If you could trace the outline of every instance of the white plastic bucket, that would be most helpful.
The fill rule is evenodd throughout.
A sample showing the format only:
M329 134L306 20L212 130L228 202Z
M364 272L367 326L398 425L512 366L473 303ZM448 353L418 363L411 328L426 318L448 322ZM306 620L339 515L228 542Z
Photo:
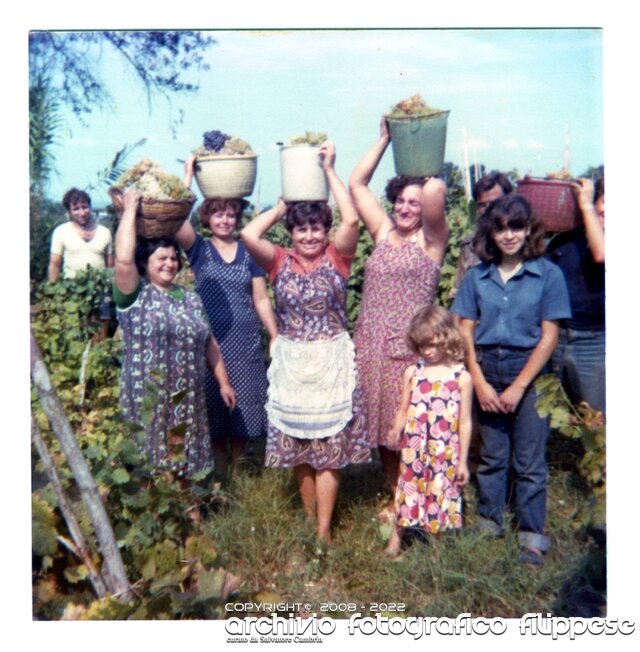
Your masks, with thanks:
M329 193L327 181L319 156L320 147L304 144L299 145L291 145L281 146L280 155L282 190L282 197L285 202L304 201L327 201Z

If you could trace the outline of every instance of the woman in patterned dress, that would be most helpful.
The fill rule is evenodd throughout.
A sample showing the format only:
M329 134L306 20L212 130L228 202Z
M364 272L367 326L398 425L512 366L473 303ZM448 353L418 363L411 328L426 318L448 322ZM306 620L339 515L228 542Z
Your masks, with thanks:
M471 434L471 406L473 392L470 374L464 369L464 343L451 314L441 306L427 305L417 310L410 323L407 335L407 345L419 357L416 363L408 366L403 375L403 391L395 421L388 435L390 441L401 443L400 467L395 500L395 522L386 552L390 557L400 553L403 533L406 528L420 528L433 535L462 527L462 488L470 480L467 460Z
M288 206L280 199L275 207L258 216L242 230L241 235L253 257L267 272L273 285L280 332L272 348L272 360L269 370L269 397L267 407L269 422L265 466L293 468L305 511L315 524L318 538L328 544L331 540L330 528L339 482L339 470L349 464L369 462L371 458L371 446L364 416L361 391L357 379L353 344L347 332L346 293L350 267L358 243L358 218L347 190L334 171L335 151L332 142L327 141L320 147L320 155L331 191L341 215L341 221L331 242L327 240L332 220L331 210L326 202L296 202ZM264 239L264 234L284 216L294 245L292 249L284 249Z
M210 432L217 472L224 474L227 469L227 444L230 448L231 470L235 469L245 451L247 442L264 436L266 432L266 417L267 381L260 326L262 322L271 343L277 335L276 320L267 290L265 274L248 253L245 246L233 236L246 201L241 199L207 198L199 208L200 220L211 229L211 238L207 241L195 231L190 222L186 221L176 235L179 244L185 249L195 276L195 288L203 303L213 334L220 346L231 383L237 394L237 406L232 410L226 407L221 398L217 380L207 372L206 392ZM195 156L190 154L185 163L185 186L191 186Z
M445 214L446 188L442 180L435 178L394 177L387 185L386 197L393 206L393 215L389 216L368 185L390 141L390 135L384 115L380 124L380 137L355 168L350 179L350 190L357 210L374 242L374 251L365 264L363 292L354 338L360 375L364 392L369 427L376 439L385 474L394 497L397 482L399 457L398 444L389 441L388 435L399 404L404 369L417 358L405 344L405 332L416 306L434 302L449 234ZM393 513L393 497L381 515L388 520Z
M235 393L229 382L225 367L217 342L211 334L198 294L172 283L181 266L178 245L172 238L142 239L137 243L135 227L136 212L140 194L131 188L124 193L124 208L115 238L116 258L114 280L114 295L124 342L121 382L121 403L125 420L145 430L142 448L153 466L173 470L183 479L212 467L213 463L208 431L204 387L204 378L207 365L218 380L223 401L232 408L235 404Z

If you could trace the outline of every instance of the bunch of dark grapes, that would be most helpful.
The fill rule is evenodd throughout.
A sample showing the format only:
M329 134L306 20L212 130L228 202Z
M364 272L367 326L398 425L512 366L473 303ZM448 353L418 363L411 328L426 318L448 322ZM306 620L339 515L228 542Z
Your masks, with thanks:
M204 147L208 150L217 152L221 150L224 146L227 140L228 140L232 137L217 130L213 130L204 133L204 138L203 143Z

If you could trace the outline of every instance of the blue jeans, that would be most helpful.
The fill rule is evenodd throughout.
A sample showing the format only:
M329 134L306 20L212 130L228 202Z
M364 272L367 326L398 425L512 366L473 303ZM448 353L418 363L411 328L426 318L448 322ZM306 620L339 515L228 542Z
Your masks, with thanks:
M586 401L591 407L604 413L606 412L606 379L605 356L605 331L592 331L561 328L558 345L552 357L552 370L561 378L569 396L573 402Z
M546 445L549 432L549 422L547 418L540 418L535 407L537 396L532 382L525 392L515 412L507 414L478 411L480 438L480 462L477 469L477 480L479 488L478 510L481 517L481 526L488 527L499 535L503 530L504 512L508 497L509 471L513 470L513 486L516 524L521 545L547 551L550 542L544 534L547 488ZM500 395L515 379L529 358L531 350L497 347L478 349L477 356L485 378Z

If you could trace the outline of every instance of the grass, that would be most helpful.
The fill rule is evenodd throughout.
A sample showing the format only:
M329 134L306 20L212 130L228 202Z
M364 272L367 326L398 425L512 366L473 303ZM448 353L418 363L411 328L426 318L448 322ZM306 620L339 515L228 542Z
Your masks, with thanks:
M229 601L309 603L318 614L323 603L343 604L330 615L348 618L352 605L365 614L373 604L387 605L390 613L404 604L404 616L454 617L462 612L485 617L517 618L528 612L551 613L557 616L603 616L604 595L603 566L604 550L595 549L592 541L574 527L574 515L585 505L586 495L571 459L573 452L562 438L550 443L550 470L547 525L552 544L543 567L534 569L519 564L519 548L513 527L500 539L472 533L475 517L475 486L465 488L465 529L438 538L414 536L399 560L390 560L382 555L389 526L380 525L376 517L387 498L382 471L376 463L346 469L342 472L341 487L334 516L333 544L329 549L317 544L312 525L305 519L291 470L265 469L254 459L229 483L227 508L208 519L206 529L216 542L222 565L242 579L241 588Z

